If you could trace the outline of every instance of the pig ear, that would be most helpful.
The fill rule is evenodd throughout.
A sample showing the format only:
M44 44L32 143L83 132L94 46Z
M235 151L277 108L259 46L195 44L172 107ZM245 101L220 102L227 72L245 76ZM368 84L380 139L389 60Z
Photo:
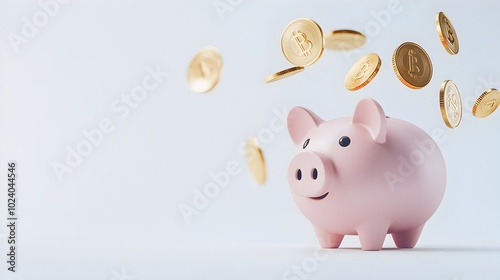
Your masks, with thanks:
M304 136L312 129L318 127L323 121L322 119L312 112L307 109L300 107L295 107L289 112L287 120L287 124L289 133L293 141L296 145L300 145L303 141Z
M361 125L367 128L371 134L375 142L379 143L383 143L386 141L387 127L387 122L385 114L382 108L378 102L369 98L367 98L360 101L356 107L352 123Z

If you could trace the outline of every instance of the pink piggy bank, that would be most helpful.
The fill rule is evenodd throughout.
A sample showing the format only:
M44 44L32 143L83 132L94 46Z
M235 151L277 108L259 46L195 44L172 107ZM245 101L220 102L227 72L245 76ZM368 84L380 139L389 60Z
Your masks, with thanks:
M355 109L354 116L325 121L307 109L300 107L293 108L288 115L288 128L290 136L301 151L291 160L288 170L288 179L294 201L300 210L312 224L322 248L338 248L345 235L359 235L362 250L381 250L386 235L391 233L397 248L413 248L418 240L425 223L437 209L444 195L446 184L446 169L443 157L437 145L427 133L411 123L401 120L387 117L379 103L372 99L367 98L360 101Z

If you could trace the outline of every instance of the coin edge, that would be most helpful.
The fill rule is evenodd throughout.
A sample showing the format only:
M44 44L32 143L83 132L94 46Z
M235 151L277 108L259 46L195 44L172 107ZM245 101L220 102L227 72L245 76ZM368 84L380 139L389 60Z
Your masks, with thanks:
M267 170L265 162L265 159L262 150L259 145L257 140L255 137L248 139L246 144L245 151L247 151L251 148L255 148L259 157L258 159L261 161L262 174L262 178L256 178L255 173L254 175L254 170L251 166L250 162L246 156L246 158L247 166L253 179L259 184L262 185L264 184L267 178Z
M457 86L456 85L452 80L445 80L442 84L440 90L440 108L442 117L445 123L449 128L454 129L458 127L461 123L463 116L463 105L461 100L461 96ZM450 83L454 85L457 90L460 100L460 111L461 111L459 120L456 126L452 125L450 120L448 117L447 113L445 100L446 90L448 83Z
M264 78L264 82L267 83L273 82L287 77L282 77L285 75L290 73L294 73L291 75L297 74L301 72L306 69L302 66L294 66L289 68L288 68L274 73Z
M460 48L459 47L459 43L458 38L456 35L456 31L453 25L449 19L444 12L438 12L436 15L436 25L439 38L443 47L450 55L454 55L458 54ZM446 39L443 33L443 31L441 27L441 22L440 15L444 15L442 16L447 19L451 26L457 39L457 50L455 53L453 50L448 44Z
M398 79L406 86L412 89L421 89L428 85L432 80L433 74L433 66L432 61L428 53L418 44L414 42L405 42L396 48L396 49L393 54L392 61L392 63L393 69ZM423 53L427 56L430 66L430 70L429 81L428 81L422 86L416 86L412 84L411 84L404 79L400 73L398 68L397 67L396 59L397 55L402 48L402 47L407 44L413 44L423 51Z
M490 88L490 89L485 90L477 99L473 106L472 113L476 118L485 118L492 114L500 105L500 104L490 113L486 115L481 117L476 115L476 112L485 96L487 96L490 92L495 91L497 91L500 95L500 91L498 89L494 88Z
M328 33L329 34L324 35L325 47L331 50L335 50L339 51L346 50L344 49L333 48L327 47L327 42L326 44L327 39L333 36L338 33L347 33L351 35L357 35L363 38L364 40L363 44L360 46L354 48L359 48L366 44L366 39L367 41L366 35L358 31L354 30L345 29L342 29L338 30L333 30Z
M382 62L380 57L378 54L374 53L370 53L358 59L355 63L349 70L344 80L344 85L347 90L351 91L355 91L359 90L363 88L371 82L379 72L381 67ZM365 57L372 55L372 54L376 56L378 60L377 66L375 68L371 75L362 83L356 87L352 88L353 89L349 88L346 84L346 81L347 77L355 65L356 65L358 61Z

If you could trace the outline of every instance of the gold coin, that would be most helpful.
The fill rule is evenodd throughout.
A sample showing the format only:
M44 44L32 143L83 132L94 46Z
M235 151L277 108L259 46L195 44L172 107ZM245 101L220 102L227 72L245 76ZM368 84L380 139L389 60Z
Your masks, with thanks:
M266 167L264 157L256 138L252 138L247 141L246 148L246 158L248 167L252 176L257 183L261 185L265 183L266 179Z
M462 117L462 102L461 97L459 91L457 87L453 82L449 80L445 80L442 85L440 89L440 104L441 114L444 121L446 125L450 128L456 128L460 124Z
M362 88L373 80L377 74L381 66L381 60L379 56L375 53L371 53L360 58L351 68L348 72L345 78L344 84L347 89L351 91L357 90Z
M304 67L299 66L295 66L290 68L277 72L266 77L264 81L267 83L276 81L293 75L303 71L304 69Z
M324 41L322 29L317 23L309 19L300 18L293 21L287 25L282 34L281 41L281 46L283 54L288 61L297 66L307 66L312 64L320 58L324 49Z
M412 42L405 42L398 47L394 52L392 59L392 63L394 71L399 80L405 85L413 89L418 89L427 85L431 80L433 72L432 63L429 56L424 49L417 44Z
M349 50L362 47L366 42L366 37L361 33L357 31L351 30L335 30L326 35L325 36L325 47L329 49L336 50Z
M219 53L216 48L210 47L206 47L201 50L195 55L190 64L188 68L187 78L189 86L194 92L205 93L211 90L219 81L222 64L222 60Z
M500 103L500 92L496 89L492 88L482 93L474 104L472 113L475 117L479 118L483 118L488 116L496 110Z
M457 54L459 51L459 43L457 35L455 30L451 22L443 12L439 12L436 16L436 21L437 31L441 42L443 46L447 52L453 55Z

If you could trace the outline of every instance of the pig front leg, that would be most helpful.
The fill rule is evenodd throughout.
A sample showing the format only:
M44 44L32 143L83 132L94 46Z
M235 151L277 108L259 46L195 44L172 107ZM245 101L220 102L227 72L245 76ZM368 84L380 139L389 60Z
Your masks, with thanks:
M324 248L338 248L340 245L345 235L341 235L333 233L328 232L314 227L316 234L321 246Z
M360 240L362 250L369 251L376 251L381 250L382 247L389 228L390 224L389 222L381 221L372 221L370 222L359 226L356 230Z
M421 233L424 226L425 225L421 225L412 229L400 232L392 233L392 236L395 243L398 248L413 248L416 244L419 238Z

